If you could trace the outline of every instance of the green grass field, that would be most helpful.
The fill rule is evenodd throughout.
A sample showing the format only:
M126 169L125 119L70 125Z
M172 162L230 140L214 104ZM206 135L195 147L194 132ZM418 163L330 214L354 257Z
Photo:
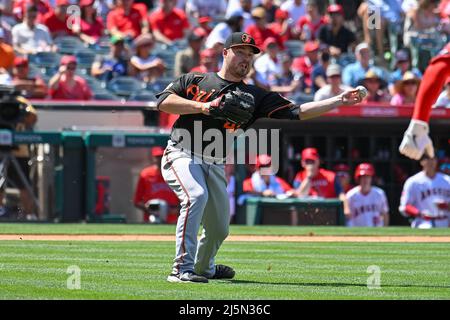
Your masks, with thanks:
M208 284L172 284L165 281L170 270L174 252L174 242L166 242L13 241L0 241L0 299L199 299L383 299L450 299L450 243L305 243L225 242L218 255L217 262L233 266L237 273L235 279L228 281L212 281ZM82 234L162 234L173 233L174 226L112 225L98 225L0 224L0 234L61 234L65 233ZM230 234L260 234L305 235L312 232L316 235L415 235L450 236L450 230L412 230L407 228L366 229L286 227L251 227L233 226ZM67 288L67 281L70 276L67 271L70 266L78 266L81 271L81 290L71 290ZM381 289L368 289L367 284L369 274L367 270L369 266L379 266L381 273Z

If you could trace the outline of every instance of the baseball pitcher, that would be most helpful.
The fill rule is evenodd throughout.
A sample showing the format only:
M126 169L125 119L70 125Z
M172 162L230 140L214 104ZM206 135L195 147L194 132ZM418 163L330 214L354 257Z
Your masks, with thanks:
M361 102L360 90L350 90L327 100L296 105L280 95L243 82L251 67L255 54L261 53L254 40L248 33L235 32L225 42L223 52L223 66L219 72L202 74L192 73L184 74L173 82L162 92L157 95L158 99L157 105L159 110L167 113L180 115L175 123L162 160L162 173L165 180L177 195L180 200L181 208L176 230L176 250L172 273L166 279L170 282L208 282L208 279L232 279L236 272L231 267L215 264L215 256L229 232L229 205L224 168L225 158L231 145L225 144L227 131L248 128L257 118L266 118L300 120L313 118L342 105L352 105ZM223 149L212 152L207 148L212 140L223 142ZM201 223L203 227L201 238L197 242L197 236Z

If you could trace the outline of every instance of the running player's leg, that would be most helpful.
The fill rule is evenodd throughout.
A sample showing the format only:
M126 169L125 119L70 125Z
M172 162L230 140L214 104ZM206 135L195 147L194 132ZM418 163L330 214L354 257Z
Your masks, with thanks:
M200 164L195 164L193 160L187 155L179 151L175 151L167 152L167 149L162 161L162 173L165 180L172 189L177 195L180 200L181 207L176 229L176 254L173 267L173 273L182 273L194 271L194 261L197 249L197 236L201 221L208 197L208 193L204 173Z
M229 227L229 201L226 188L227 184L225 175L224 166L214 165L208 165L208 170L206 174L206 181L209 191L209 195L202 222L203 224L203 230L198 249L195 265L195 273L211 278L215 272L215 257L220 246L228 235Z

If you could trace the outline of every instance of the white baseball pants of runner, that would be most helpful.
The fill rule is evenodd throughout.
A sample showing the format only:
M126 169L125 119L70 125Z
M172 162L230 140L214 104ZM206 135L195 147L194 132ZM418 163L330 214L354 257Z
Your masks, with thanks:
M226 187L227 185L223 164L216 164L201 162L190 154L173 145L173 142L169 140L168 145L165 150L161 165L163 178L180 199L181 209L176 228L176 253L173 266L173 272L178 273L192 272L211 278L215 272L215 257L222 243L228 235L229 229L229 201ZM203 227L201 238L197 242L197 237L201 223Z

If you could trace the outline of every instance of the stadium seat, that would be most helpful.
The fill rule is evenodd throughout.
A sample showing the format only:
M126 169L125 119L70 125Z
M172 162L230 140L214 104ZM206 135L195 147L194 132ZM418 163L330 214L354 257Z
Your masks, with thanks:
M84 44L79 38L70 36L62 36L64 37L59 37L55 38L54 42L58 49L58 52L62 54L74 54L75 52L86 48Z
M37 67L42 68L57 68L59 65L61 57L58 53L52 52L37 52L39 53L33 55L29 55L29 62Z
M83 73L89 74L93 63L95 59L96 55L96 53L90 50L85 49L76 52L75 55L77 58L78 67L80 70L84 70Z
M298 40L289 40L285 42L286 51L293 57L298 57L304 55L304 44L302 41Z
M147 90L142 90L132 94L128 99L130 101L156 101L155 93Z
M120 100L121 98L113 94L105 89L101 90L95 91L93 91L93 99L96 100Z
M104 82L100 81L96 78L89 75L84 74L80 73L76 73L80 76L85 80L91 89L92 91L99 90L106 90L106 85Z
M163 91L174 79L171 77L167 77L169 78L161 78L151 83L148 83L146 86L147 91L154 92L156 93L159 92Z
M120 77L117 77L108 82L107 87L108 90L115 94L119 96L129 97L132 94L137 91L139 91L145 88L145 84L142 83L135 78L131 77L124 76Z

